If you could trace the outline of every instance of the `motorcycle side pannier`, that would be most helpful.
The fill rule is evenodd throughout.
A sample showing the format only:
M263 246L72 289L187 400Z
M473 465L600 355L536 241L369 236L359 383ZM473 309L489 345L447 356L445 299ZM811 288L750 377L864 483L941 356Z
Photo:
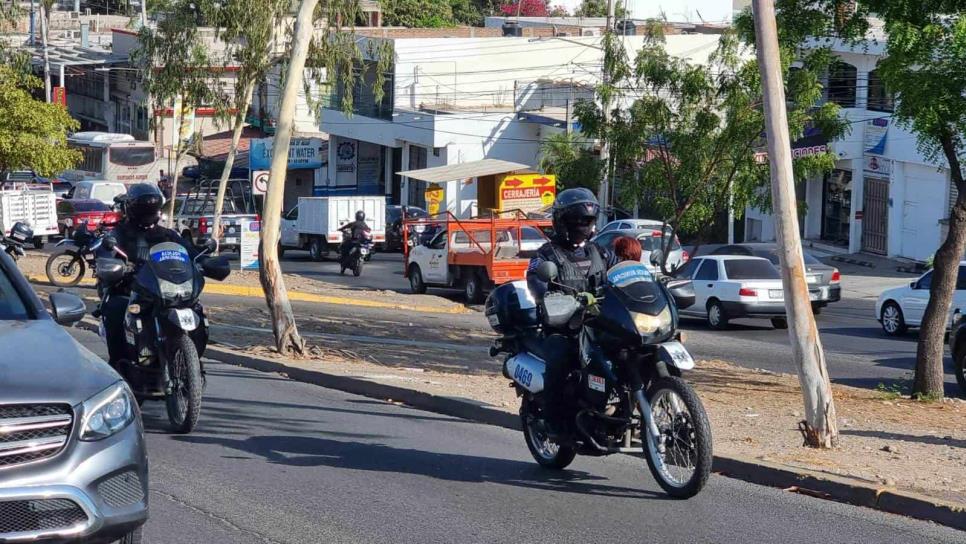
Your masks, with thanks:
M490 325L497 333L506 334L537 327L539 323L536 302L529 290L526 281L521 280L503 284L495 288L488 297L485 304L485 314Z

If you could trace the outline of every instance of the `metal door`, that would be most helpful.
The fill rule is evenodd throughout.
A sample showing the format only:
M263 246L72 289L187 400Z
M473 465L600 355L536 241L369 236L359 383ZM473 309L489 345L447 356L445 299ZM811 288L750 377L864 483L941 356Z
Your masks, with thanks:
M888 226L888 215L889 181L873 178L866 178L864 184L864 199L862 225L862 250L873 253L882 254L887 254Z

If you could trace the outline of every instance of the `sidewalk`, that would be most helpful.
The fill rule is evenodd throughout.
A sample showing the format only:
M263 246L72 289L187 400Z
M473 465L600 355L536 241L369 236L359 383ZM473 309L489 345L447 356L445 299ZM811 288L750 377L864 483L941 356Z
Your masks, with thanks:
M863 299L876 300L884 290L900 286L918 278L921 272L904 272L899 270L912 270L915 264L907 260L890 259L885 257L865 254L828 254L813 248L808 248L813 255L825 263L838 268L842 276L841 282L843 299Z
M715 470L749 481L922 518L966 529L966 479L962 476L966 460L966 402L956 398L934 403L919 403L868 390L834 386L840 432L839 445L832 451L819 451L802 447L797 425L802 416L801 395L796 377L742 369L720 361L700 361L697 369L686 376L699 392L711 419L714 438ZM280 357L270 348L258 346L234 350L215 345L207 355L220 361L284 375L293 379L500 426L517 428L519 400L504 378L490 375L437 372L414 368L390 367L346 358L321 346L313 346L307 359L295 360Z

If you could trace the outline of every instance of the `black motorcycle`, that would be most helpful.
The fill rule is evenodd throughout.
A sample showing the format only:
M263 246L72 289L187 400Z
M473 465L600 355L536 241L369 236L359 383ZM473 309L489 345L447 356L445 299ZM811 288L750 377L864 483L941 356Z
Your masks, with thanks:
M492 327L502 335L491 349L491 356L506 352L503 370L522 399L520 412L526 444L539 465L557 470L567 467L577 454L597 456L619 453L642 454L659 485L671 496L685 499L699 493L709 477L712 460L712 437L707 415L695 391L680 375L695 365L677 330L678 308L694 304L694 288L688 280L664 284L654 280L643 264L625 261L607 271L607 282L598 293L578 293L561 286L562 291L547 293L539 307L523 281L504 284L493 291L487 301L485 313ZM546 400L544 390L546 336L558 332L574 340L580 363L568 372L561 391L558 424L548 423L545 418ZM556 284L557 267L546 261L535 271L542 280Z
M33 237L33 232L28 224L21 222L17 222L12 226L10 235L6 235L0 232L0 250L4 251L16 262L19 258L25 255L24 247L27 242L32 241Z
M373 244L371 233L366 232L362 240L353 239L345 232L342 243L344 247L340 252L340 274L344 274L347 269L352 271L353 275L357 277L361 275L364 263L371 259Z
M130 385L139 403L145 400L166 400L169 420L177 433L190 433L200 417L204 376L201 360L209 338L208 321L199 299L204 287L204 276L222 281L230 274L227 258L206 258L217 247L214 239L207 243L204 251L192 261L186 248L177 243L167 242L154 245L149 249L149 259L139 267L133 267L111 237L105 237L103 244L106 249L112 250L124 259L100 258L97 264L97 279L106 286L113 286L130 277L131 293L124 322L129 358L121 361L119 371ZM111 295L111 288L105 288L105 303Z
M64 238L56 244L57 249L48 258L46 265L46 272L48 280L54 285L60 287L73 287L80 283L89 268L96 276L96 253L102 244L103 233L99 231L89 231L86 224L82 224L80 228L75 230L70 238Z

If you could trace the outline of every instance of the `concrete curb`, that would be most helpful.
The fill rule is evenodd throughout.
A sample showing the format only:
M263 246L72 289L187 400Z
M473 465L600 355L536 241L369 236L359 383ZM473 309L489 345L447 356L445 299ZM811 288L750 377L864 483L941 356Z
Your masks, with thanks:
M861 266L868 268L875 268L875 264L869 261L867 261L850 257L836 256L831 256L830 260L837 262Z
M966 506L916 494L878 486L872 483L804 469L793 468L761 460L736 457L714 456L713 470L725 476L753 483L795 491L800 493L933 522L966 531ZM251 356L216 346L209 346L205 356L225 363L266 372L283 373L294 380L371 398L401 402L415 408L514 430L521 430L518 416L469 399L439 396L398 386L383 384L361 378L335 375L318 370L312 370L290 366L282 362Z

